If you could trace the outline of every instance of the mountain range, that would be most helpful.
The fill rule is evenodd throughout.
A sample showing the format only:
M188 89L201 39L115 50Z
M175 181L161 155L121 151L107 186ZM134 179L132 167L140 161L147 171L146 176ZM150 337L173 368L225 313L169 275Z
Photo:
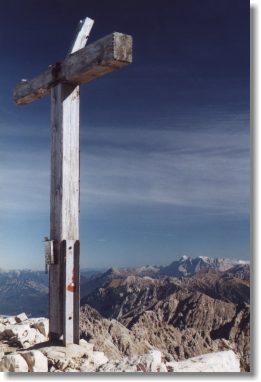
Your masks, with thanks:
M146 267L131 269L117 269L113 268L89 281L85 285L85 295L81 300L81 335L112 358L128 355L132 356L143 353L152 348L158 348L168 361L177 361L219 350L231 349L237 353L240 359L242 371L250 371L250 266L246 262L204 258L192 259L184 257L167 267Z
M104 351L109 358L116 359L124 355L133 356L143 353L153 348L159 349L168 361L180 360L223 349L231 349L237 353L240 359L242 371L250 371L250 264L245 261L226 259L214 259L206 257L191 258L184 256L167 266L155 266L150 265L133 268L111 268L105 272L82 270L81 277L81 308L80 323L81 337L94 344L95 349ZM44 272L26 271L0 271L0 314L14 314L24 311L31 316L48 316L48 276Z
M107 280L123 278L129 276L150 277L154 278L171 277L186 277L195 275L202 272L206 272L211 270L216 271L228 272L239 278L245 277L249 280L249 263L245 261L218 258L200 257L192 258L183 255L179 260L175 260L169 266L155 266L149 265L132 268L111 268L107 271L82 269L81 274L81 296L82 300L96 289L102 286ZM47 316L48 312L48 276L44 271L18 270L5 271L1 268L0 273L0 314L16 314L23 310L29 315L36 316L43 315ZM225 281L223 276L222 287L219 281L220 287L224 289L224 294L229 282ZM194 282L191 279L190 283Z

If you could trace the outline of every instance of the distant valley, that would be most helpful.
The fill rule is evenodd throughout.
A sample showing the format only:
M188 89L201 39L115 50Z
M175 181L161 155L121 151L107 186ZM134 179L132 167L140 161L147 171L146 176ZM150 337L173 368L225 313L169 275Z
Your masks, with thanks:
M20 312L24 312L29 316L33 316L35 317L42 316L48 317L48 275L43 271L17 270L5 271L1 268L0 273L0 314L11 315L15 315ZM93 276L99 272L95 270L89 270L83 269L81 276L81 282L83 285Z

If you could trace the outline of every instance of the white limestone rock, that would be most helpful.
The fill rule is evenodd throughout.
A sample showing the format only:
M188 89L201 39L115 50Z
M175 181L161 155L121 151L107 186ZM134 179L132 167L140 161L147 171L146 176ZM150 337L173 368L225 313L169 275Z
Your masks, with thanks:
M188 373L203 372L240 372L240 363L238 358L232 350L210 353L188 359L183 361L175 362L167 362L166 366L169 372L184 372Z
M79 370L72 368L68 367L70 368L67 368L63 371L68 372L79 372Z
M168 372L166 365L163 363L161 363L158 370L160 372Z
M15 317L15 321L18 323L20 323L27 320L28 318L26 314L24 313L22 313L16 316Z
M9 343L16 344L24 348L27 348L33 345L39 343L44 342L46 341L46 337L41 334L38 330L30 327L29 324L18 324L14 325L11 325L7 326L3 333L2 332L3 337L8 339Z
M108 362L110 360L105 356L104 352L96 351L94 351L92 355L92 360L95 366L98 367Z
M31 326L31 327L36 329L47 339L49 335L49 320L45 318L44 318L36 322L34 322Z
M63 346L54 346L44 347L39 350L48 358L48 362L49 366L62 371L66 371L68 368L73 369L79 369L84 362L88 360L92 360L93 350L92 352L93 346L91 345L90 347L88 343L86 343L79 345L75 344L71 344L65 347Z
M30 326L27 324L23 324L19 325L15 324L12 324L7 326L3 334L5 337L10 338L15 336L20 337L25 337L27 336L29 331L30 331Z
M2 323L0 321L0 337L3 337L3 334L6 328L6 326Z
M31 350L33 351L22 352L20 353L27 363L29 372L48 372L48 361L46 357L38 350Z
M63 371L68 367L73 364L73 361L64 357L64 358L54 361L55 367L60 370Z
M147 370L147 371L152 372L158 372L161 365L161 352L157 350L151 350L150 352L141 357L140 361L144 363Z
M2 322L5 324L15 325L16 323L15 317L13 316L8 316L10 317L5 317L4 321Z
M97 369L97 371L108 372L159 372L166 371L166 369L161 361L161 352L158 350L153 350L141 356L129 357L124 357L118 361L108 362Z
M20 354L16 353L11 353L13 354L6 355L1 359L0 364L0 372L28 372L28 367L27 363L23 357Z
M96 371L101 372L111 373L111 372L115 373L116 372L131 372L144 371L139 369L136 364L128 364L130 363L123 361L125 360L120 360L122 361L117 361L109 362L96 369Z
M65 347L63 346L54 346L44 347L40 349L41 352L49 358L57 359L57 357L61 358L61 357L65 358L72 359L82 358L84 356L88 356L91 352L92 354L92 345L91 347L74 344L71 344Z
M34 343L37 344L41 343L46 342L48 338L47 338L42 334L38 331L36 331L35 334Z
M94 344L90 343L83 339L80 339L79 344L79 345L84 347L88 349L88 351L92 352L94 347Z
M95 367L93 363L89 360L85 360L80 366L79 368L80 372L91 372L95 371L97 367Z
M20 337L18 337L18 340L23 347L23 348L27 348L35 344L41 343L46 341L46 338L37 330L31 327L26 336Z

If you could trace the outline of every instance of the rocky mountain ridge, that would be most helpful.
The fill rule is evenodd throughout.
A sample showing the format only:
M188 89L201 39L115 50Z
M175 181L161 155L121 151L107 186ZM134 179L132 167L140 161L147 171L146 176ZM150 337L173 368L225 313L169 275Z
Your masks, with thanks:
M81 294L82 298L93 292L96 288L101 287L109 280L116 279L123 279L129 276L150 277L154 279L157 278L159 279L165 277L189 277L201 273L205 273L211 271L224 272L228 272L232 275L235 276L241 272L249 281L250 277L250 266L248 261L220 258L200 257L192 258L187 256L183 256L178 260L176 260L167 266L148 265L134 268L110 268L105 272L94 276L81 285Z
M83 298L97 288L102 286L107 279L123 278L134 275L142 277L162 278L166 276L173 277L185 277L192 276L198 273L213 270L219 271L223 269L229 269L230 273L235 273L244 277L245 273L244 269L242 274L242 267L249 267L246 262L238 260L224 259L214 259L203 257L193 258L184 256L167 266L161 266L149 265L132 268L112 268L104 272L96 270L81 269L81 298ZM38 316L48 316L48 276L43 271L21 270L15 270L5 271L1 269L0 274L0 314L16 314L20 311L24 311L29 315Z
M247 281L248 265L241 265L240 276L245 269L244 277L238 277L230 271L219 271L211 270L199 272L193 276L180 278L170 277L153 278L146 276L141 277L120 272L107 272L100 280L100 285L82 299L82 315L86 317L82 321L81 329L86 338L98 338L99 334L93 332L91 323L94 316L99 322L95 326L103 327L103 337L108 337L112 348L115 343L121 343L120 347L126 352L126 345L110 334L110 330L116 333L123 332L123 338L127 338L131 342L130 351L137 352L137 345L143 351L150 346L158 348L169 360L181 360L209 352L221 350L225 346L235 351L240 357L242 370L250 370L250 309L249 304L250 294L249 279ZM99 312L100 316L95 315L93 309ZM119 323L124 326L128 333L122 327L118 327ZM100 346L106 351L100 339Z
M169 361L162 354L158 349L151 349L144 353L131 356L123 356L108 358L103 352L96 349L97 345L89 342L81 338L79 344L71 344L64 347L61 342L52 343L48 340L49 324L47 319L43 318L28 319L28 317L23 313L15 317L0 317L0 372L35 372L39 373L54 372L146 372L154 373L163 372L240 372L239 360L235 353L231 350L220 351L207 354L185 360L181 362Z

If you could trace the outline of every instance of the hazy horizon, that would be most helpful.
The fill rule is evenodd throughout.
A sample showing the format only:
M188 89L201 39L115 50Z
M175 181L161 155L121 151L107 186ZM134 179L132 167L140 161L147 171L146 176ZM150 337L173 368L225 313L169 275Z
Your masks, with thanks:
M180 260L181 260L182 257L186 256L186 257L194 259L202 257L206 257L207 256L202 256L192 257L188 255L183 255L175 258L174 257L172 261L165 263L155 263L151 264L147 263L148 264L143 263L137 264L128 264L122 265L112 264L102 267L86 267L81 264L80 265L80 270L81 272L88 271L95 271L106 272L108 269L113 268L134 268L150 266L160 267L164 267L169 265L173 262ZM32 269L34 268L6 268L0 267L0 271L12 272L13 271L25 271L40 272L44 272L44 263L42 267L43 268L38 268ZM238 261L242 261L242 263L245 263L250 264L250 258L249 260L245 259L245 260L237 258L227 258L219 257L219 259L226 259ZM214 257L208 256L209 258L213 258Z

